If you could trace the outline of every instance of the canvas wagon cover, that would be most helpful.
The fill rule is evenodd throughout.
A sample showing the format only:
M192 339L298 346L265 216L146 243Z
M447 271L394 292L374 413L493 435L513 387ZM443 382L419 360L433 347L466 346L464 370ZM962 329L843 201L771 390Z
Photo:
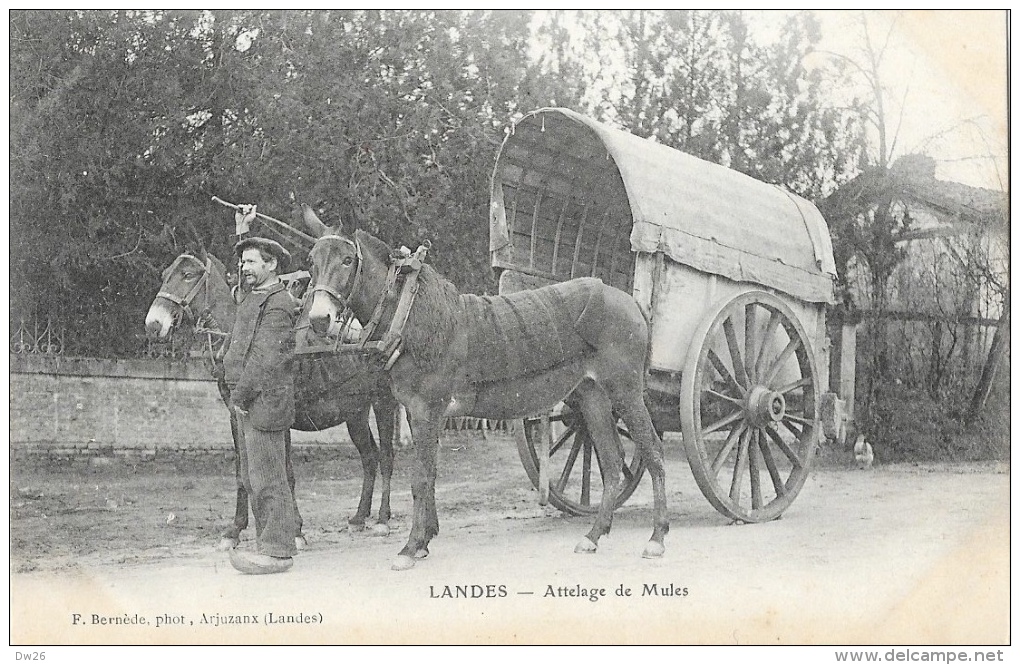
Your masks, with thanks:
M511 242L502 196L504 183L500 159L509 154L539 154L546 142L547 150L570 150L580 142L602 145L606 159L613 161L622 181L633 224L630 236L630 250L649 253L662 252L676 262L737 281L764 285L809 302L833 303L835 267L828 227L815 206L803 198L720 165L708 162L663 145L610 127L568 109L550 108L535 111L522 118L505 139L493 174L490 243L494 257ZM586 145L585 153L592 154L592 145ZM548 174L554 179L564 174Z

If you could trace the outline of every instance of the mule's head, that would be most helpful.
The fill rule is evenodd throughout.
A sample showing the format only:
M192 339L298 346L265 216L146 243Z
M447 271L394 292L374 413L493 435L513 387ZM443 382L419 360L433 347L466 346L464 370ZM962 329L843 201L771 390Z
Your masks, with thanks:
M162 340L167 338L183 317L195 317L192 305L199 305L200 294L204 293L208 301L209 280L218 262L204 252L200 252L198 256L186 253L179 256L163 271L161 287L151 304L145 319L145 327L148 334L155 339Z
M309 255L311 278L307 293L311 300L309 310L309 321L314 331L320 335L340 335L345 312L348 308L351 298L357 288L363 266L363 261L359 247L355 240L342 234L342 225L330 227L321 222L309 206L302 206L304 222L317 239Z

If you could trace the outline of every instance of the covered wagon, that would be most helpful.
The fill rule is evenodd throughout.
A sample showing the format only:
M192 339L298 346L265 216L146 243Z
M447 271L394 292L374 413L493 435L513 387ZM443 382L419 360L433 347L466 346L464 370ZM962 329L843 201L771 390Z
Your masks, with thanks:
M511 127L498 154L491 182L490 252L501 294L591 275L634 296L651 324L646 403L660 432L682 432L683 446L697 483L712 505L730 518L753 522L775 519L789 506L804 484L820 436L834 436L840 427L840 399L829 387L826 308L834 303L835 266L827 224L813 204L781 188L606 125L567 109L549 108L531 112ZM597 509L602 481L591 440L569 402L559 409L524 420L517 445L531 481L559 508L576 514ZM626 451L625 487L618 501L625 501L639 484L644 467L631 446Z

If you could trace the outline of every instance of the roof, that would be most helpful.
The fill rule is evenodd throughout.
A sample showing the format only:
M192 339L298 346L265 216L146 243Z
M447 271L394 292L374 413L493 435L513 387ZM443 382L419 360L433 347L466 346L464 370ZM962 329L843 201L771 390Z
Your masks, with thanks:
M924 228L912 227L899 235L898 239L904 241L918 238L954 235L975 230L1004 233L1008 232L1008 196L1003 192L934 178L934 160L918 155L911 155L898 160L891 169L871 168L844 184L822 203L830 215L839 215L844 203L877 200L886 196L891 196L907 204L913 204L930 212L937 220L937 226ZM925 161L931 162L931 168L909 168L908 159L910 165ZM856 205L851 205L845 208L855 215Z
M973 187L960 183L932 178L930 179L906 179L902 182L905 191L915 200L937 210L941 210L966 222L992 227L998 226L1004 229L1007 218L1007 198L1005 193L985 188Z
M771 287L810 302L832 302L835 267L828 227L815 205L781 188L604 124L567 109L549 108L534 111L517 122L501 148L493 177L493 216L489 249L495 252L511 241L505 218L500 222L503 185L516 186L506 175L500 163L507 155L539 154L544 145L547 153L574 152L578 163L593 162L595 168L612 168L623 187L602 187L624 192L633 225L630 235L631 251L661 252L680 263L707 273ZM591 168L577 168L573 177L569 168L562 167L546 177L561 179L582 178Z

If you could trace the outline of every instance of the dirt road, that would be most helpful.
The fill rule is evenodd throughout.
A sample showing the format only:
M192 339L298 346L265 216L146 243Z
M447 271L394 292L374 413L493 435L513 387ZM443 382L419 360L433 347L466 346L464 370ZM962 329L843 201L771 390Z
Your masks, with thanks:
M663 560L644 560L639 554L650 533L651 499L648 479L622 509L596 555L574 555L572 549L591 522L539 507L509 438L453 434L443 441L438 496L441 531L428 557L409 572L391 572L389 564L406 539L410 512L406 452L400 455L395 483L393 533L383 538L348 529L346 519L356 504L360 469L352 454L334 462L298 466L298 497L310 543L288 574L263 577L240 576L214 547L218 530L228 520L234 502L228 466L201 474L118 467L77 472L11 468L11 644L323 644L484 643L653 644L1005 644L1009 642L1009 474L1005 465L895 466L862 471L832 463L817 469L783 519L762 525L730 525L704 500L674 442L667 465L672 526Z

